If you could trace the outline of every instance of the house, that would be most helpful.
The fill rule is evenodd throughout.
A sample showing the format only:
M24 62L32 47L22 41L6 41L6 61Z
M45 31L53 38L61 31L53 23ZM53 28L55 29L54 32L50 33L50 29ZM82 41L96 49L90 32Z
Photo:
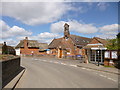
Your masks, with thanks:
M28 40L28 37L25 37L25 39L20 41L20 43L15 47L16 51L16 54L19 55L42 55L46 54L46 49L48 48L48 44L46 43L40 43L36 40Z
M6 45L6 42L3 43L5 44L0 44L0 54L10 54L15 55L16 53L14 47Z
M69 25L66 23L65 22L64 29L64 36L61 38L53 39L52 41L48 46L48 47L50 50L50 55L57 56L55 57L61 58L65 58L74 57L76 55L83 55L84 57L85 53L85 49L82 49L82 47L88 44L89 42L90 44L91 38L88 38L75 35L71 35L69 31Z
M99 63L103 64L104 60L104 53L107 48L106 49L107 42L108 44L107 40L101 38L95 37L91 40L91 42L87 44L87 45L83 47L86 51L87 61L93 63Z

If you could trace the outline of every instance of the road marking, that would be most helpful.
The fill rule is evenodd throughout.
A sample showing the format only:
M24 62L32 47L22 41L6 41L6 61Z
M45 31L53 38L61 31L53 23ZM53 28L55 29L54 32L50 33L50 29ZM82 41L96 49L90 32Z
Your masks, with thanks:
M107 77L105 75L99 74L101 77Z
M98 75L105 78L106 78L115 82L117 82L117 80L115 80L104 75L100 74ZM98 74L97 72L96 74Z
M47 60L42 60L45 61Z
M64 63L63 63L63 65L68 65Z
M107 79L111 80L115 82L116 82L118 81L108 77Z
M60 62L60 64L65 64L61 62Z
M72 64L69 66L76 67L78 67L76 65L72 65Z
M53 62L56 63L60 63L58 62Z
M85 69L87 68L83 68L81 69Z

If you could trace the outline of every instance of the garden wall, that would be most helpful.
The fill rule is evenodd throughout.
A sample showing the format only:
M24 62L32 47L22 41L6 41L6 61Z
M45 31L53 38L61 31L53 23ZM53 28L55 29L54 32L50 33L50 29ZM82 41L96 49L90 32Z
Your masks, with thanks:
M9 83L20 71L21 67L20 66L20 57L19 57L12 59L3 61L1 62L0 63L2 63L2 87L3 87Z

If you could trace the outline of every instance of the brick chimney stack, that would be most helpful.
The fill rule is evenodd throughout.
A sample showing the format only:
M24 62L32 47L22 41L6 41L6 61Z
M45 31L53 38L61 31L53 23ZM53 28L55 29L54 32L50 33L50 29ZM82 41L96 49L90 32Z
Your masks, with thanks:
M28 49L28 37L25 37L24 42L24 49Z
M4 45L6 45L6 42L4 42Z
M25 40L28 40L28 37L25 37Z

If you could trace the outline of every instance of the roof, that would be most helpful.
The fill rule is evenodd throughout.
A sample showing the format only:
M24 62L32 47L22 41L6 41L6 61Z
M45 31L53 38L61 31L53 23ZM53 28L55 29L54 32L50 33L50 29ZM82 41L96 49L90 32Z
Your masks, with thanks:
M108 42L107 40L97 37L92 38L96 40L100 43L101 43L105 46Z
M1 42L0 44L0 48L2 48L3 44Z
M14 47L10 46L7 46L8 49L13 49L14 51Z
M28 42L28 47L34 47L43 49L47 49L48 45L47 43L40 43L36 40L27 40ZM15 48L19 48L24 47L24 41L22 39L20 42Z
M83 37L75 35L70 35L70 36L75 44L77 45L84 46L88 44L92 39L90 38Z
M70 37L75 45L77 46L81 46L81 47L86 45L87 44L91 41L91 38L88 38L75 35L70 35ZM60 48L68 48L69 43L65 42L63 42L64 37L56 39L52 39L54 40L49 44L48 48L56 48L60 46L62 47Z
M49 44L48 48L54 48L58 47L58 46L61 42L63 38L59 38L57 39L53 39L51 43Z
M39 43L35 40L28 40L28 47L39 47ZM20 42L15 48L19 48L24 47L24 41L22 39Z
M48 44L46 43L39 43L39 48L41 51L47 49L48 49Z
M93 45L92 41L90 43L83 47L83 48L90 49L88 48L99 47L106 47L104 46L108 43L107 40L101 38L95 37L91 40L94 40L94 39L98 41L100 43L94 43Z
M96 48L100 47L98 48L103 48L105 46L101 45L87 45L83 47L85 49Z

